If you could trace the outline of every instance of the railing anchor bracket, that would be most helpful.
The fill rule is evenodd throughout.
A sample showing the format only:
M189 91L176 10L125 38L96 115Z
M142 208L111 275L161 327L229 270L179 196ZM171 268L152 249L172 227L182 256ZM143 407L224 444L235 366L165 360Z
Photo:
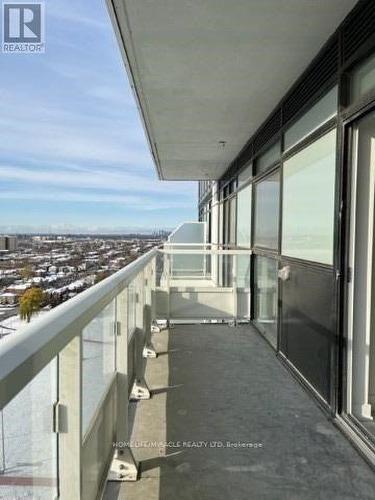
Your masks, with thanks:
M142 356L143 354L143 358L157 358L157 354L155 349L152 344L147 345L149 346L144 346Z
M119 481L123 482L128 481L136 481L138 478L138 464L134 457L133 453L129 447L124 447L126 448L117 449L114 457L112 461L110 469L108 475L108 481Z
M137 401L150 399L151 395L150 391L144 379L143 380L137 379L134 383L132 387L129 399L132 401Z
M153 325L155 324L151 325L151 333L159 333L161 332L161 328L157 325Z

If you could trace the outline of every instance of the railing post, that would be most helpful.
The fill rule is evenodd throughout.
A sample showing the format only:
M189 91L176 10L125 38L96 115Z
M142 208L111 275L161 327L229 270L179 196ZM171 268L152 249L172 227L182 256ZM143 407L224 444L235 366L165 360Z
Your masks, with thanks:
M58 362L59 370L59 401L56 408L55 417L55 429L59 434L59 477L60 493L59 497L63 500L68 500L75 499L80 500L82 496L82 464L81 462L82 438L82 336L79 332L60 353Z
M128 367L128 290L127 288L121 292L117 298L116 348L116 368L117 372L116 379L116 440L114 444L115 451L113 460L109 471L108 480L119 481L136 481L138 474L138 465L133 455L129 441L129 424L128 420L129 410Z
M233 320L235 326L237 324L238 310L238 303L237 276L237 256L234 252L232 255L232 278L233 300Z

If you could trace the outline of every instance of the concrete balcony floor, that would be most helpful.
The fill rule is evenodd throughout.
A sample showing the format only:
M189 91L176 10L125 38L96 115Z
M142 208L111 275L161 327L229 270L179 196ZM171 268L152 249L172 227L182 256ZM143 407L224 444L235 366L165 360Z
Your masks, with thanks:
M141 461L141 479L135 483L108 483L104 500L126 499L131 500L229 500L262 500L373 499L375 495L375 476L370 468L279 361L275 357L275 353L253 328L244 325L235 328L219 325L183 325L154 335L153 342L160 356L147 362L146 378L153 393L151 400L137 403L132 435L133 440L145 442L180 442L180 447L134 447L135 456ZM189 448L182 446L182 441L196 441L262 443L261 448Z

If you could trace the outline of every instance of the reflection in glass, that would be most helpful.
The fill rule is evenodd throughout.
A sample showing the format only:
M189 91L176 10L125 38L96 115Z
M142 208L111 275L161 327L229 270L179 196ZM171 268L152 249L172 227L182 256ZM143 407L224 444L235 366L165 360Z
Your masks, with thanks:
M247 182L252 176L253 166L251 162L250 164L244 167L238 175L238 188L239 188Z
M332 265L333 259L334 213L335 190L336 130L333 130L298 153L284 163L282 237L282 255L304 259Z
M269 167L276 163L280 159L281 151L281 144L280 140L279 140L265 151L265 152L258 157L256 161L256 173L264 172Z
M375 56L373 55L367 59L361 64L354 69L351 81L351 102L354 102L371 91L375 89Z
M279 172L276 172L256 184L255 189L255 227L254 242L256 246L264 247L272 249L278 249L279 219L279 196L280 176Z
M338 102L338 89L336 85L326 94L286 131L284 137L284 145L286 151L299 142L332 118L337 114Z
M110 303L84 328L82 333L83 341L82 382L82 419L83 435L86 432L98 406L112 380L115 370L115 299Z
M53 416L53 405L57 400L57 383L56 360L53 360L0 412L0 499L33 498L43 500L51 500L57 497L57 437L52 428Z
M238 192L237 199L237 246L241 246L249 248L251 245L251 210L252 190L252 186L250 185Z
M275 348L277 344L277 278L278 264L276 260L260 256L257 256L255 260L255 315L254 322L259 329L271 343Z
M250 320L250 287L251 265L250 255L238 255L235 257L236 273L237 299L237 316L239 319L243 319Z
M243 288L248 289L250 286L250 255L236 255L236 272L237 288Z

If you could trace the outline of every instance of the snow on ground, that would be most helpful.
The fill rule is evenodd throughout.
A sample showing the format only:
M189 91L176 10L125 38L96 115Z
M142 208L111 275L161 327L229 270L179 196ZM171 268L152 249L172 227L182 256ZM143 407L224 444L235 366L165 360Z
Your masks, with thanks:
M52 410L54 402L58 400L57 387L57 365L55 359L27 385L0 413L0 500L16 500L20 499L49 500L57 496L56 486L57 442L56 435L52 431ZM82 416L84 434L89 428L90 422L97 409L98 404L105 393L113 376L115 368L115 340L113 326L115 315L114 303L111 303L83 329L83 389ZM1 322L0 333L9 333L0 340L0 347L10 338L18 334L28 323L20 320L19 316L13 316ZM38 316L32 317L31 322L35 322L40 315L48 314L48 311L41 311ZM7 328L15 329L10 334ZM51 484L42 486L41 482Z

